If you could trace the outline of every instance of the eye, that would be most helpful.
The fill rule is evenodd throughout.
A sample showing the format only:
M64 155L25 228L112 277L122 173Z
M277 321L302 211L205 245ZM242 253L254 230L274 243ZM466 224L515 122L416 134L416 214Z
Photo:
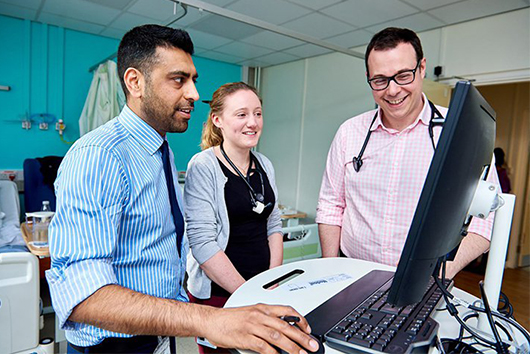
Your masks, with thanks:
M238 112L237 117L241 117L242 118L246 117L246 113L239 113Z
M183 77L178 77L174 78L174 81L179 84L183 84L185 80L185 78Z
M372 84L378 86L385 86L387 83L388 79L386 78L376 78L372 80Z
M262 115L262 112L260 111L258 112L256 112L255 115L259 117L263 116Z

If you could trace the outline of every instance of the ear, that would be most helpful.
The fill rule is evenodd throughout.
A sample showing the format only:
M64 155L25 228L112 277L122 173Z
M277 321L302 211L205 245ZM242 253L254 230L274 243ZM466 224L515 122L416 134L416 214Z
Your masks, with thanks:
M420 65L422 78L424 79L426 74L426 59L425 57L421 60Z
M220 118L219 115L215 114L212 114L211 119L212 119L212 123L218 128L221 129L222 127L222 123Z
M124 81L127 88L130 96L134 98L141 98L143 95L145 79L141 72L134 68L130 67L125 71L124 76Z

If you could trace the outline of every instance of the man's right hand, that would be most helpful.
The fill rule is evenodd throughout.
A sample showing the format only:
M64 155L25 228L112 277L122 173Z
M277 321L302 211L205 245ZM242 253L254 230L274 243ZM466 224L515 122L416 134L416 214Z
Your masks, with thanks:
M287 306L277 306L258 304L258 305L235 308L217 309L211 313L205 325L205 337L213 344L220 347L229 348L247 349L261 353L278 353L272 346L280 348L289 353L304 353L318 350L318 343L309 336L310 328L306 320L296 311L292 308ZM298 325L300 330L279 318L283 316L296 316L300 318Z

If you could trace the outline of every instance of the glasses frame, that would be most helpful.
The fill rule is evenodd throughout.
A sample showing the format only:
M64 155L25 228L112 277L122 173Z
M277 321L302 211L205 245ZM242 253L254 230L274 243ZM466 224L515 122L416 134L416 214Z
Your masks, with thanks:
M418 60L417 64L414 69L402 71L390 77L377 77L370 79L367 80L368 83L370 87L373 91L381 91L387 89L391 81L393 81L398 85L402 86L410 84L415 81L415 76L416 72L419 68L421 63L421 59L419 60ZM400 83L396 81L395 77L405 73L409 73L409 71L413 75L411 81L406 83ZM381 88L374 88L372 85L372 81L377 80L383 79L383 78L387 80L385 87Z

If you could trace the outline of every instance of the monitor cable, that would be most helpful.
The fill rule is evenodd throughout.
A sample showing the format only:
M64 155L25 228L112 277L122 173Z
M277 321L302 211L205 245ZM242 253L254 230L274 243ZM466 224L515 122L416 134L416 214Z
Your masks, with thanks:
M479 344L495 349L498 353L509 353L508 348L510 345L502 341L495 327L498 326L506 333L511 342L512 336L508 334L508 330L498 323L493 320L493 316L507 322L518 330L525 338L530 346L530 335L522 326L512 319L496 311L492 311L484 294L483 293L484 308L470 304L463 300L454 297L447 289L437 275L440 271L440 266L442 266L442 278L445 282L445 265L446 261L444 258L443 261L439 261L433 274L434 281L442 292L446 304L446 308L450 315L456 319L461 326L461 330L458 340L463 340L463 334L465 329ZM495 342L485 338L467 325L466 322L469 318L478 317L478 312L486 313L495 338ZM460 305L463 306L475 312L466 316L461 320L459 313L456 307ZM482 294L484 291L482 281L480 284ZM512 306L507 302L508 309Z

